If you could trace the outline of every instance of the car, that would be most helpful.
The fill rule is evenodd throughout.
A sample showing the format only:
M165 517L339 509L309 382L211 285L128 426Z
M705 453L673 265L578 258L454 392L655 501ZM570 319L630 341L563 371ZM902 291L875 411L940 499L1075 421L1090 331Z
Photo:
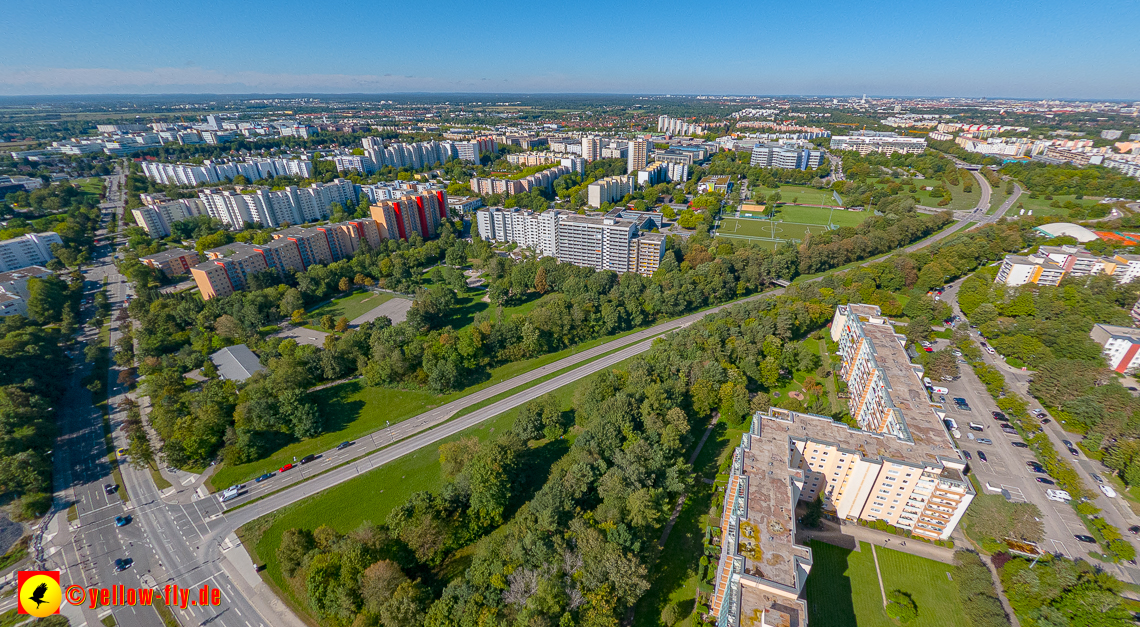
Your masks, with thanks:
M987 438L977 438L977 442L981 444L992 445L992 440L991 440Z
M343 450L355 443L351 441L346 441L339 444L336 448L336 450Z
M1090 543L1095 544L1096 542L1095 538L1087 535L1079 534L1075 534L1074 536L1078 541L1086 543Z
M313 455L307 455L302 458L299 463L303 465L315 460L317 456Z
M970 451L962 450L962 452L967 460L972 460L972 455L968 452Z
M1027 449L1028 445L1023 442L1016 441L1012 441L1010 445L1016 448L1020 448Z
M1007 419L1006 415L999 411L993 411L991 412L993 419L1001 421L1006 421Z
M1069 447L1068 451L1071 452L1069 453L1075 457L1079 457L1079 452L1077 449Z
M122 456L128 454L129 450L128 448L124 447L122 448L118 448L116 452L117 456Z
M966 404L967 400L961 397L956 397L952 400L957 404Z
M129 558L119 558L114 561L115 567L115 572L120 572L124 571L130 567L133 563L133 559Z
M1063 445L1064 445L1069 448L1073 448L1073 444L1071 441L1067 440L1062 440Z
M272 477L274 473L266 473L254 479L256 483L259 483Z
M972 411L972 410L968 404L960 404L962 405L958 405L958 408L963 411L968 411L966 412Z
M940 395L939 398L941 403L945 403L946 401L946 399L944 395Z
M1039 421L1044 425L1044 424L1048 424L1052 421L1048 418L1043 418Z
M1140 534L1140 525L1135 525L1130 527L1129 526L1128 530L1131 534L1135 535Z
M1104 482L1103 478L1098 474L1096 473L1090 473L1092 478L1099 484L1103 484Z
M292 463L287 463L278 470L282 473L289 470L294 467Z
M926 346L928 347L923 347L923 350L926 352L930 353L934 352L934 349L932 347Z
M126 515L124 516L116 516L114 520L116 527L122 527L127 525L131 523L133 519L131 515Z
M115 484L105 484L103 488L105 493L105 494L109 495L113 494L118 491L119 486Z
M979 450L977 452L978 458L982 461L988 461L986 454L983 451Z
M1035 480L1039 483L1050 485L1055 485L1054 481L1048 478L1042 477L1036 477Z

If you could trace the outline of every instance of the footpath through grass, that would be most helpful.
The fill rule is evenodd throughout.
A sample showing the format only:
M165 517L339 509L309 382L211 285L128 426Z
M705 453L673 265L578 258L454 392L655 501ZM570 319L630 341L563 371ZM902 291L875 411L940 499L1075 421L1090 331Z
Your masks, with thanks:
M813 627L896 627L896 623L886 614L870 545L862 542L858 552L812 540L811 546L814 563L806 584L806 595L809 611L809 624ZM885 592L898 589L911 594L918 607L918 616L911 627L957 627L970 624L959 602L956 584L948 576L953 567L944 563L876 546Z

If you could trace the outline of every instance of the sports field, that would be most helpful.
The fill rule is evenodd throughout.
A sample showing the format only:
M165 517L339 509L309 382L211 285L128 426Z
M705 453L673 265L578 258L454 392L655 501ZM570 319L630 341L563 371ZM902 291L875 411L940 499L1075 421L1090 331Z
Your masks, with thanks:
M748 239L755 243L789 241L802 241L808 233L821 233L833 228L848 226L853 227L863 222L871 214L863 212L854 212L838 209L784 205L777 207L772 219L762 218L763 208L752 207L745 205L740 213L740 217L727 217L721 221L716 233L718 237L741 239Z

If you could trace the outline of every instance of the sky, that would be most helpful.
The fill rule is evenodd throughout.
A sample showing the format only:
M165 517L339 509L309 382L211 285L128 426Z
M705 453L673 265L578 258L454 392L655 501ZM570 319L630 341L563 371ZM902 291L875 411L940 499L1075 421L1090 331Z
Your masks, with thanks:
M1 14L0 95L118 94L385 93L418 92L823 95L934 96L1140 100L1140 3L1136 0L1014 0L975 2L828 0L789 2L703 0L532 2L422 0L418 2L260 0L177 2L122 0L9 0Z

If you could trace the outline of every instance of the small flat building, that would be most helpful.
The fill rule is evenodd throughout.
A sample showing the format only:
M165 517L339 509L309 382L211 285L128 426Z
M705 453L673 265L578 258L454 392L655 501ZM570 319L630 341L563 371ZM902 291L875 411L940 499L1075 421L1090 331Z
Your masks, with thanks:
M222 379L243 382L257 372L265 370L265 366L261 365L257 356L244 343L224 348L210 355L211 360L217 368L219 375Z

